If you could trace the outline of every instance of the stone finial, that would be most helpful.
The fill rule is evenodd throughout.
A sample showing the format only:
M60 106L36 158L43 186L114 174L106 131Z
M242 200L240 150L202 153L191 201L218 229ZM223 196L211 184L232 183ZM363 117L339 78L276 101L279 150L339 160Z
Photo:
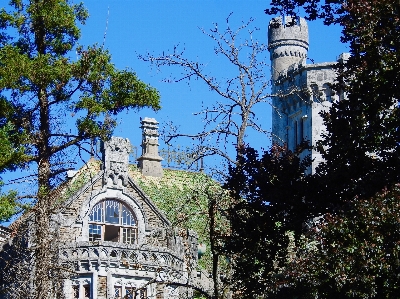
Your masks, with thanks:
M137 159L139 162L139 166L143 175L147 176L162 177L163 175L163 170L161 164L162 158L158 152L158 136L159 138L158 129L158 122L153 118L147 118L147 117L141 120L142 136L142 156Z
M104 183L109 187L116 188L120 188L127 185L128 179L128 173L129 155L131 151L131 145L130 140L119 137L111 137L111 139L103 144L103 163L105 172L104 177Z

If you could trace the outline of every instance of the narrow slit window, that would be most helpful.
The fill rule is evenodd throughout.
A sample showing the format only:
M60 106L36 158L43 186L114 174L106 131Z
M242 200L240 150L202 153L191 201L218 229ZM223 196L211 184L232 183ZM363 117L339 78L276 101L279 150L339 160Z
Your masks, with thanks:
M119 286L115 286L114 289L114 298L117 299L121 299L122 297L122 287Z
M125 297L128 299L132 299L134 298L135 288L127 287L126 286L125 291L126 292Z
M72 287L72 291L73 299L79 299L79 285L73 285Z
M300 142L303 142L304 140L304 120L302 117L300 120Z

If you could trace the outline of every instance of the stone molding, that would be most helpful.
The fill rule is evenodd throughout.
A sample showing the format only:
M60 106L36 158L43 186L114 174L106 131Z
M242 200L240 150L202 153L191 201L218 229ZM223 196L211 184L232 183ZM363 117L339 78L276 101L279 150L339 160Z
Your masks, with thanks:
M167 268L179 272L184 271L184 263L183 256L179 256L173 251L166 248L155 247L132 244L127 244L101 241L91 243L85 242L79 242L66 244L60 248L61 255L60 257L62 261L72 263L77 271L89 271L98 270L99 267L110 268L118 268L128 270L136 270L154 272L161 268Z
M289 50L277 50L275 48L272 54L272 58L274 59L279 57L288 56L298 57L303 58L307 58L307 53L302 53L301 51Z

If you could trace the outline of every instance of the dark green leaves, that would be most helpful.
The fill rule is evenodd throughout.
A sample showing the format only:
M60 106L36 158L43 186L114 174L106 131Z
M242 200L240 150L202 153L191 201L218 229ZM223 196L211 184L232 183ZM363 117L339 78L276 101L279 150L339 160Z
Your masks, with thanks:
M82 4L74 4L65 0L15 0L10 2L10 7L0 9L0 171L17 169L31 166L31 162L38 162L36 171L44 175L39 180L39 189L50 190L58 184L57 176L67 169L66 163L72 162L55 163L71 145L81 147L86 139L99 137L106 139L110 137L116 124L113 116L126 109L138 109L142 107L149 107L156 110L160 108L158 92L138 79L135 73L129 70L118 70L111 62L111 57L107 50L94 46L85 47L76 45L81 34L77 23L84 23L89 14ZM71 130L72 122L67 124L65 120L66 113L76 116L75 120L77 128ZM79 57L76 61L71 58L76 51Z

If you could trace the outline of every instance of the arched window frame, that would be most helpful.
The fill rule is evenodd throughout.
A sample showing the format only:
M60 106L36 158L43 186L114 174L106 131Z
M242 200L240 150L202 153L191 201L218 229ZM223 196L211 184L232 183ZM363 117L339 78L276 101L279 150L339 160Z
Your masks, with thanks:
M90 213L88 222L89 226L89 242L102 241L107 241L131 244L136 244L138 237L137 219L135 214L130 207L129 207L124 203L116 199L108 198L97 203L92 209Z

